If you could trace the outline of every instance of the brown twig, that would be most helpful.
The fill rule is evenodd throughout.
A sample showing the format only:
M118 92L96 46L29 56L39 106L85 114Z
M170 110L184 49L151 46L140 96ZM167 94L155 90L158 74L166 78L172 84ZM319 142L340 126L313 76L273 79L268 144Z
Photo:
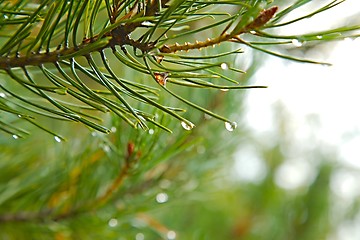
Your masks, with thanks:
M53 63L57 62L65 56L74 56L78 54L75 54L98 40L98 35L93 37L84 39L80 45L70 48L62 48L58 47L55 51L42 53L34 53L26 56L0 57L0 69L7 69L16 67L33 66L38 66L45 63ZM144 43L131 39L129 35L137 28L141 26L143 22L136 22L134 23L130 22L119 26L109 32L104 34L101 38L107 37L111 37L108 45L99 47L95 49L91 49L92 52L100 51L109 47L113 48L118 45L119 46L129 45L135 48L139 49L143 52L147 52L154 48L155 44L153 43ZM136 1L131 11L120 19L130 19L136 15L153 16L159 11L160 6L157 0L148 0L147 7L138 12L138 6ZM114 6L109 20L114 23L118 14L118 8L123 4L118 2L115 7ZM161 2L166 4L169 0L165 0ZM86 53L82 55L89 54Z
M197 41L195 43L191 43L187 42L181 45L177 43L170 45L163 45L159 50L160 52L165 53L174 53L178 51L186 51L196 49L202 50L201 49L228 41L235 37L239 35L259 28L266 24L274 15L279 7L274 6L268 9L263 10L256 19L237 32L225 33L225 32L219 36L215 38L210 39L210 38L203 42Z
M38 66L45 63L54 63L60 60L61 57L68 55L72 55L84 48L91 43L84 43L76 47L63 49L52 51L54 52L40 53L34 53L28 56L3 57L0 57L0 69L7 69L16 67L33 66Z

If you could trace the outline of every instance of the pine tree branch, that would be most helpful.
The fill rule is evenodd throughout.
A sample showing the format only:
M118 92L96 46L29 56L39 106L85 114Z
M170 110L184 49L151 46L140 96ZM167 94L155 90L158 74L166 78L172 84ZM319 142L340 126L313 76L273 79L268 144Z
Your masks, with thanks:
M129 45L142 51L147 52L154 49L154 43L143 43L134 40L129 37L130 34L142 25L143 21L131 22L126 22L126 20L137 17L134 15L138 10L138 4L137 1L132 5L134 5L130 12L121 18L117 23L125 22L125 23L107 32L103 33L99 36L94 36L89 38L85 38L80 45L74 44L75 46L71 48L59 46L56 50L51 52L48 46L45 53L40 53L40 49L36 52L22 56L18 53L13 57L6 56L0 57L0 69L5 69L17 67L32 66L37 66L46 63L54 63L64 59L68 59L77 56L84 56L92 52L97 52L109 47L114 48L118 45L122 47L126 45ZM153 17L159 10L159 1L149 1L145 8L135 15L145 17ZM124 2L114 5L110 19L110 23L115 23L117 17L119 13L119 8ZM167 1L162 1L162 4L166 5ZM33 45L35 46L36 40Z
M317 41L337 40L354 35L359 26L349 26L337 29L299 36L280 36L275 33L267 33L265 29L283 26L279 19L310 1L301 1L275 15L279 7L267 7L267 1L252 0L247 2L231 1L220 1L162 0L102 1L98 0L75 1L62 0L55 2L46 0L31 10L26 9L27 1L23 0L19 7L12 3L6 4L0 11L7 17L0 21L0 30L6 31L8 26L12 26L10 36L4 35L5 43L0 49L0 73L4 74L7 85L1 83L0 88L4 91L0 96L3 104L0 109L12 118L19 115L28 117L20 119L35 119L31 123L57 137L59 135L37 123L37 115L80 122L88 127L104 132L109 132L95 112L112 112L134 128L149 129L148 124L157 126L167 131L172 131L158 122L152 109L157 109L179 120L186 129L191 129L194 124L179 113L177 106L165 106L159 101L162 97L161 90L191 107L227 123L232 122L227 118L211 112L196 103L181 96L176 93L177 88L169 89L167 85L214 89L239 89L262 88L266 86L256 86L240 85L236 79L245 71L239 69L229 60L223 61L232 55L244 52L241 50L212 53L208 56L201 53L192 57L178 52L205 48L227 42L241 44L274 56L296 61L311 63L322 63L279 53L267 47L271 45L280 46L292 43L281 39L298 38L306 42ZM113 70L108 55L116 58L124 67L128 67L152 80L161 87L154 91L152 86L129 79L122 78L118 72ZM214 37L209 36L208 40L182 44L171 43L174 39L192 37L223 25L222 32ZM335 0L303 17L290 21L286 25L302 20L336 6L343 1ZM0 129L16 137L24 136L21 128L15 127L6 119ZM236 8L235 12L215 12L208 7L223 4ZM32 75L38 68L42 72L42 76L49 85L32 82ZM217 79L229 81L235 85L225 85L216 83ZM12 86L17 84L23 87L24 92L16 92ZM203 27L190 29L193 23L201 23L206 22ZM29 98L26 93L35 94L36 102ZM262 43L267 43L266 48L258 47ZM264 41L249 41L247 39L261 39ZM100 54L101 62L95 61ZM203 19L209 17L214 19L210 21ZM73 104L79 100L82 104ZM10 83L9 78L16 80Z
M61 49L60 44L58 49L52 52L51 53L49 47L45 53L32 53L26 56L4 57L0 57L0 68L5 70L9 68L29 66L38 66L47 63L53 63L76 56L84 56L92 52L102 51L103 49L111 47L129 45L142 51L143 52L149 52L155 48L155 42L143 43L133 40L129 36L137 27L141 26L142 22L132 23L117 27L110 32L104 34L100 40L97 36L83 40L82 44L75 47ZM176 44L171 46L165 45L159 48L159 51L163 53L171 53L179 51L186 51L196 49L201 49L228 41L236 36L259 28L266 24L274 15L278 9L276 6L262 11L256 19L237 31L221 34L218 38L209 39L205 42L187 43L183 45ZM157 1L154 1L153 5L147 9L145 16L153 16L156 12L158 10ZM136 9L135 8L130 11L128 15L124 16L121 20L130 18L133 13Z
M216 38L205 40L207 41L201 42L197 41L196 43L188 43L188 42L183 45L178 44L170 45L163 45L159 50L163 53L175 53L178 51L187 51L195 49L201 50L201 49L228 41L240 35L262 27L274 16L278 8L279 7L275 6L268 9L264 10L252 21L243 27L238 29L233 30L231 33L226 33L226 28L221 35Z

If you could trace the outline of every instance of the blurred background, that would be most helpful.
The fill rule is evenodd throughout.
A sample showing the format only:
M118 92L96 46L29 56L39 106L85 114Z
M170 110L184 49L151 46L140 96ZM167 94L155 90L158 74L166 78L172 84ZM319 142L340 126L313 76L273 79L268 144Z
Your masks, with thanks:
M360 52L360 39L348 38L338 42L327 43L322 46L306 48L306 42L294 42L294 48L289 51L300 53L304 58L320 59L333 65L329 67L325 66L287 62L271 57L267 59L263 66L256 74L254 78L257 83L269 85L269 89L263 93L249 92L246 99L246 111L244 118L252 133L262 146L272 148L278 144L279 136L282 142L280 146L281 151L284 155L284 161L277 166L272 180L277 187L289 193L298 192L314 183L317 174L321 173L321 165L325 164L332 168L328 181L328 185L323 185L322 191L329 191L330 201L328 216L331 222L336 223L332 233L326 237L320 239L360 239L360 217L356 207L360 192L360 177L359 173L360 161L360 113L355 109L360 97L358 90L360 86L359 77L357 73L357 59ZM322 30L329 26L337 27L344 24L358 24L360 20L359 12L360 6L359 1L346 1L335 8L322 14L301 22L288 29L282 29L284 35L314 29ZM255 183L262 180L268 174L269 168L267 161L258 155L256 149L247 147L245 152L252 157L243 157L240 149L235 158L235 172L240 182L250 182ZM353 216L343 221L338 221L341 216ZM320 2L314 0L314 5Z
M297 239L360 240L360 213L359 209L360 177L360 114L356 106L360 99L358 92L360 86L357 66L360 49L360 40L350 38L342 41L308 46L306 42L295 41L286 51L297 56L329 62L334 65L327 66L297 63L273 57L245 48L245 53L230 60L248 73L237 76L245 84L267 85L269 88L241 91L220 91L192 89L179 90L185 96L208 108L235 120L238 126L236 130L228 132L222 123L195 111L190 110L185 114L198 126L191 131L184 131L177 122L165 117L163 121L175 130L171 135L155 128L145 132L135 131L115 117L105 116L105 120L111 127L112 133L108 135L90 131L72 123L52 122L48 124L62 133L68 140L60 141L37 129L32 129L33 134L25 139L17 139L7 135L0 134L0 239L215 239L274 239L281 240ZM354 25L360 22L360 3L356 0L348 0L335 8L281 30L283 35L326 29L347 24ZM131 143L139 157L139 161L126 179L106 202L98 208L80 208L100 196L113 184L123 160L128 155ZM324 1L314 1L295 12L300 15L313 9ZM126 78L138 78L135 72L127 71ZM174 100L166 96L159 100L171 104Z

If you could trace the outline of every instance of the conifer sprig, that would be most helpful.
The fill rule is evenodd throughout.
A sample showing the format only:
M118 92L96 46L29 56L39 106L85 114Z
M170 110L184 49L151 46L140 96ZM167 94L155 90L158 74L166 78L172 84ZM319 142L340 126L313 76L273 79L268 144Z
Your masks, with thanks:
M34 4L29 1L22 0L15 2L0 1L0 71L2 78L0 84L1 130L16 137L23 137L26 132L15 124L19 120L25 120L56 136L53 130L49 129L38 120L39 115L58 119L75 121L102 132L109 132L99 112L112 112L135 128L149 129L148 123L169 130L158 121L153 109L159 110L174 117L191 129L194 125L177 111L177 107L163 105L159 99L165 92L194 108L228 123L232 121L224 117L213 113L194 102L179 95L175 87L180 85L189 87L221 89L235 89L262 88L266 86L244 86L239 84L236 76L244 71L222 59L241 53L241 49L221 52L220 48L209 56L202 51L196 54L186 52L192 50L198 50L231 42L243 44L272 55L302 62L319 63L315 61L284 55L260 46L261 41L246 40L246 35L251 35L270 45L289 43L286 39L300 39L304 41L324 41L341 39L339 33L346 33L346 36L355 36L354 32L360 26L349 26L302 36L280 36L265 30L291 24L334 7L344 1L333 1L311 13L287 22L281 22L281 18L310 1L298 1L276 14L278 7L261 0L239 1L148 0L144 1L77 0L43 1L39 4ZM141 81L129 78L114 69L114 65L120 65L126 72L134 71L143 75ZM217 12L212 8L217 5L228 6L237 10ZM213 34L204 39L196 39L203 31L207 33L214 28ZM173 41L185 38L196 40L180 44ZM216 83L221 79L229 81L235 85ZM190 27L195 23L205 24L199 28ZM148 82L152 79L160 88ZM167 85L174 85L174 90L170 90ZM233 74L223 73L225 69Z

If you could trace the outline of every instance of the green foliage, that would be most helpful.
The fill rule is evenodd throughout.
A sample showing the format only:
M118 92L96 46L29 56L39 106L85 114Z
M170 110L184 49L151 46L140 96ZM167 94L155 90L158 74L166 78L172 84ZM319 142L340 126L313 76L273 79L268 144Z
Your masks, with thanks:
M277 34L276 29L315 15L334 7L344 1L333 1L300 18L291 18L291 12L312 1L296 1L289 3L255 0L243 1L141 0L118 1L114 0L0 1L0 132L0 190L0 239L144 239L180 239L325 239L335 224L327 217L334 209L330 202L329 182L334 168L320 161L314 180L302 189L286 191L274 183L275 171L288 159L282 149L289 147L289 143L280 141L283 136L280 130L272 148L263 147L246 128L234 129L241 120L243 89L265 87L253 85L249 79L260 65L258 59L253 59L254 64L248 69L239 69L239 63L250 48L289 60L319 64L325 63L288 55L285 50L296 40L316 44L354 36L359 26L346 26L319 32L287 36ZM239 145L247 143L255 147L266 165L267 173L256 183L238 183L228 176L233 164L233 154ZM327 158L320 150L314 154L314 159ZM226 126L221 128L215 119L223 121ZM55 139L48 139L49 132ZM287 16L294 20L283 20Z
M18 127L18 122L26 121L60 138L59 132L50 128L39 119L43 117L52 119L78 122L101 132L109 133L109 128L102 120L103 116L100 112L110 112L123 120L133 127L147 130L150 126L155 125L167 131L171 131L168 127L159 123L156 113L165 113L177 119L188 128L193 128L193 123L181 114L190 106L224 122L233 123L229 119L211 111L193 101L182 96L178 86L196 88L233 89L256 88L265 86L248 86L238 80L244 71L233 64L233 59L244 51L237 44L245 45L276 56L298 61L316 63L316 61L287 56L269 49L260 47L259 44L276 45L290 44L293 39L310 42L325 41L340 39L350 36L360 26L346 27L298 36L280 36L266 31L293 23L312 16L335 6L343 1L334 1L303 17L286 22L280 22L282 18L309 1L299 1L277 13L277 8L264 1L228 1L224 2L194 1L89 1L42 1L38 2L22 1L1 1L0 41L1 107L2 115L0 130L16 137L28 136L28 131ZM159 101L164 96L173 97L188 106L179 107L179 103L170 106ZM230 42L234 42L227 51L208 48L220 44L224 45ZM118 65L128 66L120 72ZM224 10L219 11L216 6L225 6ZM179 44L174 41L192 41ZM229 72L239 73L229 76Z
M314 178L305 185L294 190L287 190L279 187L274 180L277 171L289 156L281 149L294 149L298 144L296 140L284 135L279 128L272 146L265 147L245 129L230 133L222 128L217 127L217 122L199 117L197 121L198 127L191 131L176 130L173 134L166 134L160 129L153 128L149 133L135 130L119 119L114 118L112 124L114 131L110 134L78 132L79 136L66 142L48 141L44 143L45 133L36 136L32 135L23 140L2 141L1 163L0 196L0 228L2 238L9 239L35 238L40 239L137 239L144 235L146 239L170 239L171 234L176 233L178 239L324 239L337 227L329 216L340 210L332 203L333 194L330 190L330 182L334 168L329 163L337 160L325 151L302 152L306 156L312 156L305 161L317 163ZM245 144L253 146L266 166L267 171L255 182L236 182L229 174L233 165L232 155L236 148ZM239 101L242 97L234 94L228 96L224 101L234 100ZM359 212L355 205L348 213ZM176 129L173 122L168 118L169 125ZM278 119L286 125L287 119Z

